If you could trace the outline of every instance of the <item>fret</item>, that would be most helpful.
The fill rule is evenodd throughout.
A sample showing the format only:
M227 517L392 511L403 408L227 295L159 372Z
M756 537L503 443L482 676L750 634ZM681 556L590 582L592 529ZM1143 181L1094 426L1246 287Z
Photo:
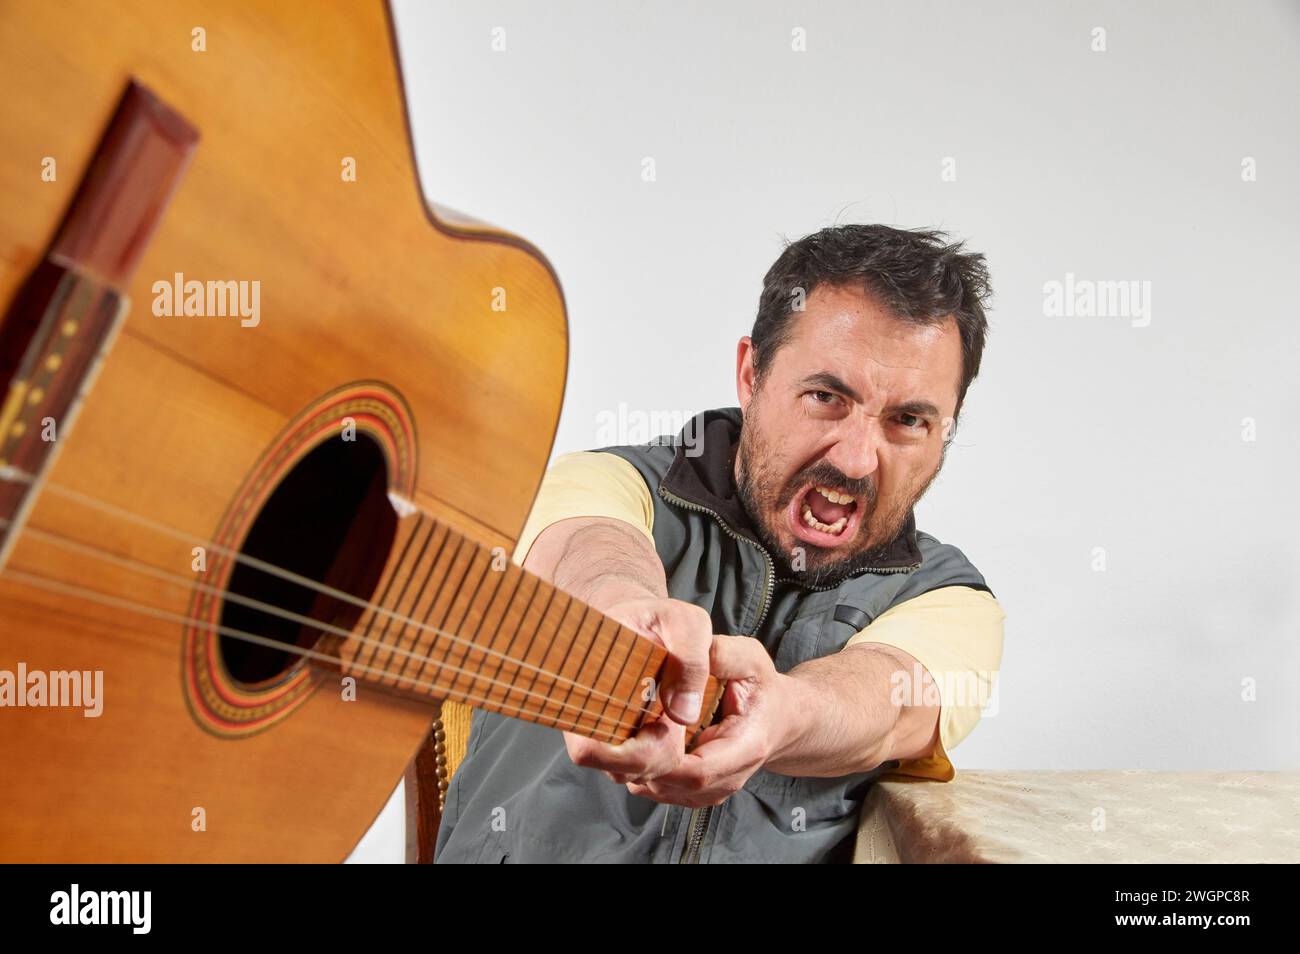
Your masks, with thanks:
M450 533L445 525L433 520L427 540L420 553L404 570L412 581L418 580L409 605L393 608L403 618L394 622L396 629L392 639L384 639L384 647L376 647L375 665L392 674L381 679L387 685L403 685L398 678L410 660L410 654L422 631L421 606L426 601Z
M345 640L323 635L316 643L317 650L337 652L342 671L348 673L348 667L357 663L357 655L366 644L363 640L371 638L375 622L381 615L381 607L386 606L396 577L396 563L386 568L374 590L372 599L352 628L352 635ZM398 534L409 534L411 528L398 524ZM394 540L394 549L403 545Z
M446 622L439 627L461 636L432 660L437 687L432 694L467 699L479 707L512 713L526 711L534 722L570 729L579 728L598 736L626 738L640 721L640 674L624 694L617 695L627 663L636 658L638 673L649 659L648 648L636 653L641 637L608 619L544 581L536 580L530 604L540 592L548 600L521 656L514 649L526 620L522 611L512 626L511 611L526 574L511 563L503 574L516 579L501 582L486 596L482 596L482 578L475 579L475 592L456 616L461 600L453 600L445 609ZM510 586L511 598L486 628L492 638L483 640L484 624L504 583ZM607 663L616 646L621 648L618 671L609 672ZM466 580L472 575L479 552L466 568ZM487 564L489 550L477 547ZM477 606L486 600L487 607L475 613ZM497 572L484 565L483 574ZM620 713L617 723L611 712Z
M620 688L628 662L632 656L638 640L627 628L616 623L611 640L600 663L600 671L601 675L608 670L608 660L611 652L620 645L624 646L619 667L608 690L601 690L605 693L594 716L596 726L608 726L610 698L626 700L613 718L621 729L625 726L632 728L638 721L640 706L637 691L637 682L634 682L630 693L626 694ZM632 721L630 725L626 722L629 706L636 707L631 715ZM625 634L632 635L632 639L625 638ZM598 677L596 685L600 688L600 681Z
M384 666L394 671L394 677L404 676L424 629L424 615L432 605L434 597L442 583L443 556L447 551L447 543L451 538L451 528L439 521L434 536L421 561L425 576L421 578L419 592L408 613L409 621L403 621L403 628L390 653L392 660ZM411 572L419 573L421 568L418 564ZM398 686L403 683L395 679ZM409 646L407 637L409 632Z
M465 637L454 625L456 604L465 594L465 581L472 580L471 572L481 550L469 537L461 537L450 562L442 585L438 587L437 599L429 607L428 620L432 632L422 634L419 650L409 661L415 668L415 677L422 682L432 681L436 686L444 675L442 663L456 648Z
M443 657L453 648L459 635L449 630L447 624L456 601L461 597L465 580L480 548L461 534L456 534L459 538L454 555L440 584L436 596L426 616L426 623L430 630L422 632L414 654L404 660L405 671L410 673L418 683L437 679L441 664L435 663L432 673L425 672L439 646Z
M522 571L512 572L514 565L508 563L504 570L498 571L489 567L486 574L496 577L486 604L478 614L478 621L470 638L473 645L465 645L459 659L455 661L456 670L448 694L454 696L460 693L470 698L479 698L484 694L479 686L482 669L496 651L501 625L518 586L523 577ZM466 672L471 673L468 686L461 690L460 679ZM480 655L478 659L470 658L475 651Z
M616 671L609 663L610 655L620 641L620 634L630 632L611 618L601 616L599 628L593 638L587 662L579 671L578 680L586 690L587 695L583 703L584 718L591 721L588 729L598 737L608 735L612 741L626 725L623 720L612 717L609 712L610 701L621 699L620 686L628 653L622 653L619 667ZM592 671L591 676L584 675L589 667ZM626 713L627 702L620 709Z
M431 660L434 672L433 682L449 687L441 691L444 695L458 696L456 687L471 651L478 648L482 618L481 612L476 625L470 626L471 613L480 597L486 591L490 600L500 582L500 574L491 572L491 554L485 547L476 546L470 556L465 578L448 612L448 618L443 628L456 635L456 639L448 638L440 658ZM468 592L463 608L457 616L456 604ZM485 588L484 584L492 576L497 578Z
M400 554L397 560L386 573L386 578L378 591L378 596L363 615L354 629L354 633L359 633L361 638L348 638L339 649L339 658L345 673L350 665L361 665L358 659L368 644L367 640L375 638L373 631L376 619L381 615L380 610L388 607L392 588L401 575L400 570L412 541L418 533L424 514L420 514L411 525L404 540L400 545ZM406 528L399 523L399 533ZM358 674L359 678L366 678Z
M576 730L582 730L584 720L592 720L594 730L607 728L589 711L593 704L593 695L600 691L599 682L603 672L603 664L608 655L607 647L603 659L594 667L595 671L590 682L585 675L589 664L599 653L601 636L608 624L617 625L612 619L597 613L593 616L594 630L573 673L565 675L574 680L566 688L562 702L569 703L573 701L575 688L586 694L578 704L581 714L576 721ZM580 631L574 645L579 644L582 640Z
M635 672L630 689L626 691L612 692L613 697L626 699L616 718L620 725L628 725L631 731L641 724L641 711L652 704L656 699L646 700L642 698L642 683L648 674L647 669L651 666L655 667L652 678L657 676L662 657L656 655L654 645L626 627L620 627L619 638L627 650L620 668L620 683L623 672ZM630 663L634 668L628 669Z
M556 706L555 719L562 721L569 720L576 726L584 712L580 706L572 706L567 704L572 695L578 673L569 673L570 659L575 649L579 649L584 641L584 634L589 625L597 631L601 618L599 613L593 613L591 606L574 601L582 611L576 627L572 628L573 638L567 641L567 646L561 646L564 655L552 665L543 665L551 675L551 685L546 691L547 701L543 704L541 714L545 717L551 704ZM591 643L588 639L582 654L584 663L586 655L590 652ZM557 633L557 637L564 628L562 619Z
M422 697L459 699L475 707L612 742L628 739L648 714L662 712L658 699L642 700L642 684L647 675L656 676L667 654L662 647L511 562L502 570L492 569L492 551L437 520L419 515L396 546L397 556L381 583L378 603L363 613L356 631L364 635L346 640L341 658L345 668L368 666L381 671L353 672L359 678Z
M509 682L509 687L504 689L504 696L500 703L503 708L509 706L518 706L522 703L527 704L531 697L521 693L518 699L511 698L515 692L520 674L524 669L520 662L529 662L538 636L551 609L558 590L539 578L537 583L535 597L541 597L530 602L529 613L521 623L521 633L526 633L527 644L523 647L522 652L516 651L507 658L501 660L501 681ZM529 618L536 609L536 623L530 623Z
M525 631L525 624L529 614L533 609L537 595L541 590L541 579L535 576L519 570L520 581L502 622L505 631L509 636L508 642L496 660L494 669L490 676L484 705L495 705L492 697L500 683L504 681L502 677L504 663L509 659L514 658L515 645ZM527 600L518 612L518 618L511 623L510 620L515 611L515 606L520 591L527 592ZM508 695L508 691L503 691L503 701Z
M369 655L365 665L372 668L385 668L387 660L392 656L391 646L399 643L407 624L403 618L410 615L409 611L418 597L418 591L412 592L411 587L415 573L428 548L438 525L435 520L426 520L423 525L415 528L406 545L396 571L401 577L401 586L392 603L385 603L384 625L377 635L372 637L376 641L368 645ZM410 605L407 602L407 593L411 593ZM407 566L408 556L411 562Z
M537 695L548 696L553 689L555 666L558 661L550 659L557 650L556 642L559 635L565 628L564 623L574 611L584 612L587 608L565 591L555 589L556 602L543 621L543 629L545 633L545 647L536 658L526 657L525 662L531 663L526 691L533 706L542 706L540 715L544 714L547 703L538 703ZM551 684L539 689L538 682L539 678L550 676ZM538 718L544 724L555 724L550 718ZM564 648L562 643L557 649L561 652Z
M424 661L443 636L438 632L435 611L449 595L445 584L451 579L468 539L463 535L447 527L431 572L431 580L435 581L427 596L427 602L423 614L418 616L419 626L414 628L413 640L402 657L396 671L397 675L403 677L417 673ZM406 678L404 683L409 684L410 680Z

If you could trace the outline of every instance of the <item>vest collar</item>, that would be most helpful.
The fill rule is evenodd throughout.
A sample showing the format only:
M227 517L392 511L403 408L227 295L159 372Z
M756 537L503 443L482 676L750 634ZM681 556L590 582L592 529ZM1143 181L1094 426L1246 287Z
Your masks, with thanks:
M675 440L676 453L672 463L660 482L659 489L711 513L731 532L762 548L762 544L735 487L734 462L739 443L743 414L739 407L704 410L688 421ZM921 562L914 512L910 511L898 535L881 550L871 569L910 569Z

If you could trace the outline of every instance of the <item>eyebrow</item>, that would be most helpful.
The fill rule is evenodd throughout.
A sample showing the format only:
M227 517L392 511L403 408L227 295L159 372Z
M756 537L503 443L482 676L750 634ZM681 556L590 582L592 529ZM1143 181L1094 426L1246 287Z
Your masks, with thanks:
M822 371L807 376L800 381L798 386L802 389L813 389L835 391L856 402L862 403L863 399L859 393L832 372ZM911 400L886 408L886 412L909 414L936 419L940 416L938 407L931 402L923 400Z

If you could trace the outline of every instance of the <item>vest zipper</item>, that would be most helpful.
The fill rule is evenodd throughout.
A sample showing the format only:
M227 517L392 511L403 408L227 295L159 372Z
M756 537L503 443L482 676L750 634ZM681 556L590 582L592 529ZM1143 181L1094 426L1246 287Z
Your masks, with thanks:
M658 492L662 498L682 508L707 514L712 517L725 532L735 539L751 545L764 557L765 569L760 614L749 636L756 636L760 629L770 607L775 571L773 560L763 546L737 533L715 512L701 505L687 501L660 486ZM701 846L714 806L692 809L689 822L687 843L678 863L698 863ZM906 567L867 568L864 572L881 573L908 573L921 567L919 562ZM809 586L798 581L785 579L778 581L794 583L812 591L823 591L838 587L840 583L823 586Z
M906 566L892 567L869 567L857 572L866 572L878 574L910 573L920 568L922 563L918 562ZM842 585L844 581L820 586L809 585L797 579L785 578L777 578L776 582L794 584L810 591L824 591L837 588Z
M765 568L759 616L751 632L746 635L755 636L760 629L770 607L775 571L773 560L763 546L737 533L715 512L702 506L685 500L659 486L659 493L662 498L680 507L709 514L727 534L754 547L762 555ZM714 806L691 809L687 842L678 863L698 863L701 845L709 824Z
M666 490L661 486L658 493L662 498L683 508L709 514L729 536L752 546L761 554L764 560L765 568L760 614L751 632L745 635L755 635L759 630L770 606L773 579L775 570L773 560L764 547L752 540L737 533L715 512L701 505L690 502Z

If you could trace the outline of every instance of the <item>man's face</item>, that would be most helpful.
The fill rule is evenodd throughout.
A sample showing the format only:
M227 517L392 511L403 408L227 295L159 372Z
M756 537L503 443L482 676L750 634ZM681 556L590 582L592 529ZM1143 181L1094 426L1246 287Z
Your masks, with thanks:
M796 575L812 585L831 585L873 564L873 557L898 534L908 514L938 472L956 404L962 369L961 343L955 319L923 327L897 319L859 288L821 285L807 298L804 312L793 315L791 338L776 352L757 391L750 338L742 338L738 351L738 397L745 417L734 471L740 496L767 547L785 575Z

